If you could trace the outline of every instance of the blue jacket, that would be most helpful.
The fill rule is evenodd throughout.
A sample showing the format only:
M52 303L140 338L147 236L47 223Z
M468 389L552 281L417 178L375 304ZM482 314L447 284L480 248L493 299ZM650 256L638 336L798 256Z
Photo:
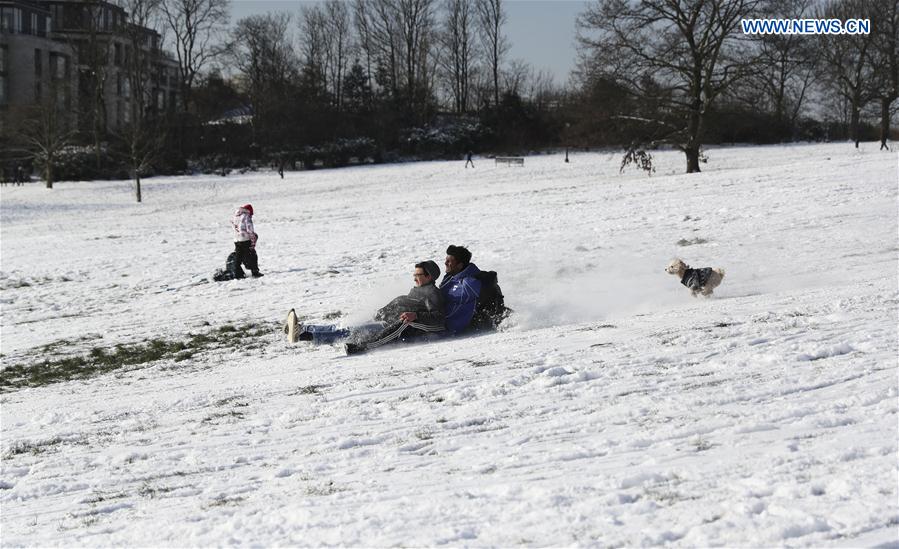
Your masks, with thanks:
M445 326L447 331L451 333L458 333L464 331L468 326L475 312L477 301L481 288L481 282L474 277L481 271L472 263L460 272L450 277L445 276L440 285L440 289L445 301Z

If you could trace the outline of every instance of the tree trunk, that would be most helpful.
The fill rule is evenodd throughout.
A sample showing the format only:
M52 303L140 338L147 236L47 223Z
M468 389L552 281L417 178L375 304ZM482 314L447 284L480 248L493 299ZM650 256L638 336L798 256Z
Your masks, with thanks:
M494 103L494 108L498 110L499 106L499 77L498 62L494 59L493 68L494 97L495 105Z
M887 144L887 140L889 139L890 129L890 108L891 100L887 97L881 97L881 126L880 130L881 150L885 149L889 150L889 146Z
M53 171L52 173L53 160L52 156L48 155L47 162L45 169L45 173L46 189L53 189Z
M701 148L700 134L702 122L701 105L701 100L697 98L694 102L687 130L687 143L683 149L687 158L687 173L698 173L701 171L699 166L700 146Z
M141 185L139 173L135 169L134 174L136 185L135 189L136 195L136 200L138 203L142 202Z
M855 148L859 148L860 134L859 127L860 109L858 104L854 103L850 106L851 109L850 126L849 130L850 138L855 144Z
M687 173L698 173L701 171L699 165L699 159L700 147L697 145L689 145L683 148L686 155L687 163Z

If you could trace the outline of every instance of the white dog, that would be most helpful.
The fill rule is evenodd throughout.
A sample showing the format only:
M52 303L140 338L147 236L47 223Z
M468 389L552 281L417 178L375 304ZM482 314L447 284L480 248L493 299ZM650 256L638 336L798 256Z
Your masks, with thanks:
M665 271L680 278L681 283L690 289L693 296L695 297L700 293L704 296L708 296L712 295L714 289L720 285L725 274L723 269L710 267L694 269L685 263L681 259L677 258L670 262Z

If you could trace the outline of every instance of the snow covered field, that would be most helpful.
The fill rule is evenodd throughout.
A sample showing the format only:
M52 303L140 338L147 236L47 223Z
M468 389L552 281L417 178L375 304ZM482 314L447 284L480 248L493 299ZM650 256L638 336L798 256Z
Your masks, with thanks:
M462 160L287 173L283 181L271 173L144 180L144 204L135 204L130 182L60 183L53 189L4 187L0 196L3 379L45 361L104 356L150 341L203 343L82 379L2 388L1 542L3 546L439 546L899 546L899 496L897 492L897 264L897 157L868 142L858 152L847 144L711 149L703 174L684 175L681 153L658 152L654 177L633 171L618 175L619 154L528 157L523 168L497 167L484 158L465 171ZM479 268L498 271L508 305L517 311L500 334L344 356L340 347L288 345L278 328L290 306L306 319L352 324L412 285L412 265L419 259L442 261L447 244L468 245ZM253 203L263 279L204 283L231 250L229 219L235 205ZM663 269L674 255L695 266L722 266L728 273L713 299L696 299Z

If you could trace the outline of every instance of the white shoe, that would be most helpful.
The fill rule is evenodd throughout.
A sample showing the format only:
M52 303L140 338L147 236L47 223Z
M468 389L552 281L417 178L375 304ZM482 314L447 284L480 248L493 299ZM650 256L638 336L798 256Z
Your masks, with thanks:
M298 321L297 316L294 309L292 309L288 312L284 328L284 332L287 334L287 338L290 343L296 343L299 339L299 335L302 331L302 328Z

